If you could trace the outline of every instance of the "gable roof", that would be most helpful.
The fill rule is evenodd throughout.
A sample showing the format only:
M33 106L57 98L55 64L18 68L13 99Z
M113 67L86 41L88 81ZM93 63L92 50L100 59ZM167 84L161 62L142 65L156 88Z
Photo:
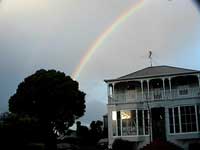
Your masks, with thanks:
M169 66L154 66L152 67L148 67L129 74L118 78L109 80L105 80L105 82L114 81L126 80L133 79L138 79L152 77L167 76L176 75L185 74L200 73L200 71L196 70L182 68Z

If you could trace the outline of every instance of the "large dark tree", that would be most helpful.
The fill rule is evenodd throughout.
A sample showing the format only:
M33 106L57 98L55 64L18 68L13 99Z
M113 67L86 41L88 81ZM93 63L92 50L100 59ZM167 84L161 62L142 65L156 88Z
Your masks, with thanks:
M21 115L29 115L30 117L34 117L38 118L40 123L43 127L44 135L46 135L47 143L47 149L55 149L55 144L48 146L48 144L52 144L55 139L55 135L54 133L55 129L61 132L65 129L73 125L74 120L84 115L85 109L85 93L79 90L79 86L77 82L73 80L68 76L61 72L53 70L40 70L32 75L24 79L24 81L20 83L17 89L15 94L9 99L9 111Z

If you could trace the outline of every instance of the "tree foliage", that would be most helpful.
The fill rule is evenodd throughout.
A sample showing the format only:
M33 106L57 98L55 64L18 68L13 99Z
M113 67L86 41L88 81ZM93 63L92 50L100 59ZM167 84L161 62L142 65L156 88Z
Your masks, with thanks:
M34 74L24 79L23 83L20 83L15 94L10 98L9 103L9 110L14 113L21 114L26 114L50 121L56 123L62 122L66 122L70 127L75 119L79 118L84 114L85 108L85 93L81 92L78 88L78 83L72 80L69 76L65 76L65 74L54 70L39 70Z
M46 70L42 69L37 71L33 74L24 79L24 81L19 84L15 94L9 98L9 111L16 114L21 115L29 115L27 116L38 118L43 127L46 131L46 134L51 135L52 131L56 129L60 131L60 132L69 127L72 126L75 120L83 115L85 111L85 93L79 90L78 82L72 80L70 76L67 76L63 73L58 71L52 70Z

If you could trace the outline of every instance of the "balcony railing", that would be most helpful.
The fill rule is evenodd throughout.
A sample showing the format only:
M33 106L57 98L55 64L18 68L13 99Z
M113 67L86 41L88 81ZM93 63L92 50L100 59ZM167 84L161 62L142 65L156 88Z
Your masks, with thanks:
M148 92L143 92L143 95L142 92L137 92L119 93L115 93L112 98L109 95L109 104L123 103L136 102L153 101L165 100L176 99L189 98L200 97L200 88L198 87L195 87L191 88L181 88L169 90L155 90Z

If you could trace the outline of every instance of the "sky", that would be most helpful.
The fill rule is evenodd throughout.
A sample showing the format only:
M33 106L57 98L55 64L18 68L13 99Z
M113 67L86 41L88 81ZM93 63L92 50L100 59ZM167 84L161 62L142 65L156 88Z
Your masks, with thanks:
M15 92L19 83L26 77L32 74L39 69L55 69L63 72L67 75L72 75L77 69L81 61L90 48L94 45L104 32L108 29L118 20L117 26L108 32L87 60L76 78L80 85L80 89L86 93L86 114L80 119L86 126L93 120L101 119L106 112L107 106L107 88L104 79L109 79L116 78L149 66L148 52L152 50L153 65L168 65L192 69L200 70L200 40L200 10L192 0L108 0L26 0L2 0L0 4L0 112L8 111L8 100ZM129 9L136 6L129 15L126 14ZM119 17L124 14L128 15L119 21Z

